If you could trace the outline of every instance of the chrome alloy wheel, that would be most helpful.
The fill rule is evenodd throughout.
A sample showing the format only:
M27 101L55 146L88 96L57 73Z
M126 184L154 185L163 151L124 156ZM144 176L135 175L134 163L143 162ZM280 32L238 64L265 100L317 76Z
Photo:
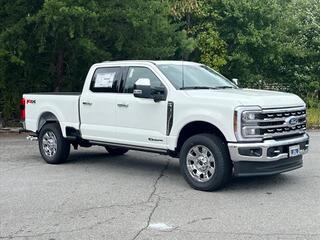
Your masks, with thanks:
M48 131L43 135L42 142L42 147L46 156L51 157L52 157L56 154L57 150L57 139L53 131Z
M187 160L187 167L190 174L194 179L200 182L206 182L210 180L213 176L215 171L215 160L213 155L211 151L206 147L202 145L197 145L192 147L189 151L187 155L186 162Z

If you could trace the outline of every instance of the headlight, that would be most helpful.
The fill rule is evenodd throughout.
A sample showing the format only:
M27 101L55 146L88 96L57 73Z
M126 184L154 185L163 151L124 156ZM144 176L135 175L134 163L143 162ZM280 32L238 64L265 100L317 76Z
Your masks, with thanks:
M257 114L254 112L246 111L242 113L242 116L243 120L247 121L250 120L255 120L257 118Z
M258 123L261 118L262 109L260 107L256 106L251 106L253 107L239 107L235 110L234 119L234 130L236 137L239 141L260 141L262 140L262 136L260 134L260 130L258 127Z

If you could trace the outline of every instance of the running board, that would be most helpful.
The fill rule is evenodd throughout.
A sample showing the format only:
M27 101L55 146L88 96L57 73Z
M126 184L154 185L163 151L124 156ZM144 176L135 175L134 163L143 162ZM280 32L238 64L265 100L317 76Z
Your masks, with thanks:
M89 141L90 143L94 145L105 146L121 147L131 149L129 150L134 150L141 151L157 153L162 154L168 154L168 150L166 149L153 148L147 147L138 146L134 145L130 145L114 143L98 141Z

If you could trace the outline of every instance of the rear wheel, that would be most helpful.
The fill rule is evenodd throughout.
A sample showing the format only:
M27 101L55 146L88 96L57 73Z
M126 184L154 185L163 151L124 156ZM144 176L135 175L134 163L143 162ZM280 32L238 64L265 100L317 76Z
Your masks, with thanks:
M180 166L181 172L187 182L194 188L198 190L211 191L221 188L231 179L232 173L232 166L227 147L225 143L217 136L210 134L199 134L194 136L193 136L186 140L181 149L180 156Z
M130 149L120 147L116 147L106 146L105 148L108 152L109 154L113 156L122 155L128 152L129 150Z
M55 123L49 123L44 125L41 129L38 137L39 149L42 156L45 161L50 164L58 164L62 163L66 161L69 155L70 151L70 144L62 135L59 124Z

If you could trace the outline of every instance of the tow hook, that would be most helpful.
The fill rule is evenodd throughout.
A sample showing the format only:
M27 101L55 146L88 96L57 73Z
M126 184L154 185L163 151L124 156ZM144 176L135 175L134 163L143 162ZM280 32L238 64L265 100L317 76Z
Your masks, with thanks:
M32 141L36 141L39 139L37 138L39 137L30 135L26 137L27 140Z

